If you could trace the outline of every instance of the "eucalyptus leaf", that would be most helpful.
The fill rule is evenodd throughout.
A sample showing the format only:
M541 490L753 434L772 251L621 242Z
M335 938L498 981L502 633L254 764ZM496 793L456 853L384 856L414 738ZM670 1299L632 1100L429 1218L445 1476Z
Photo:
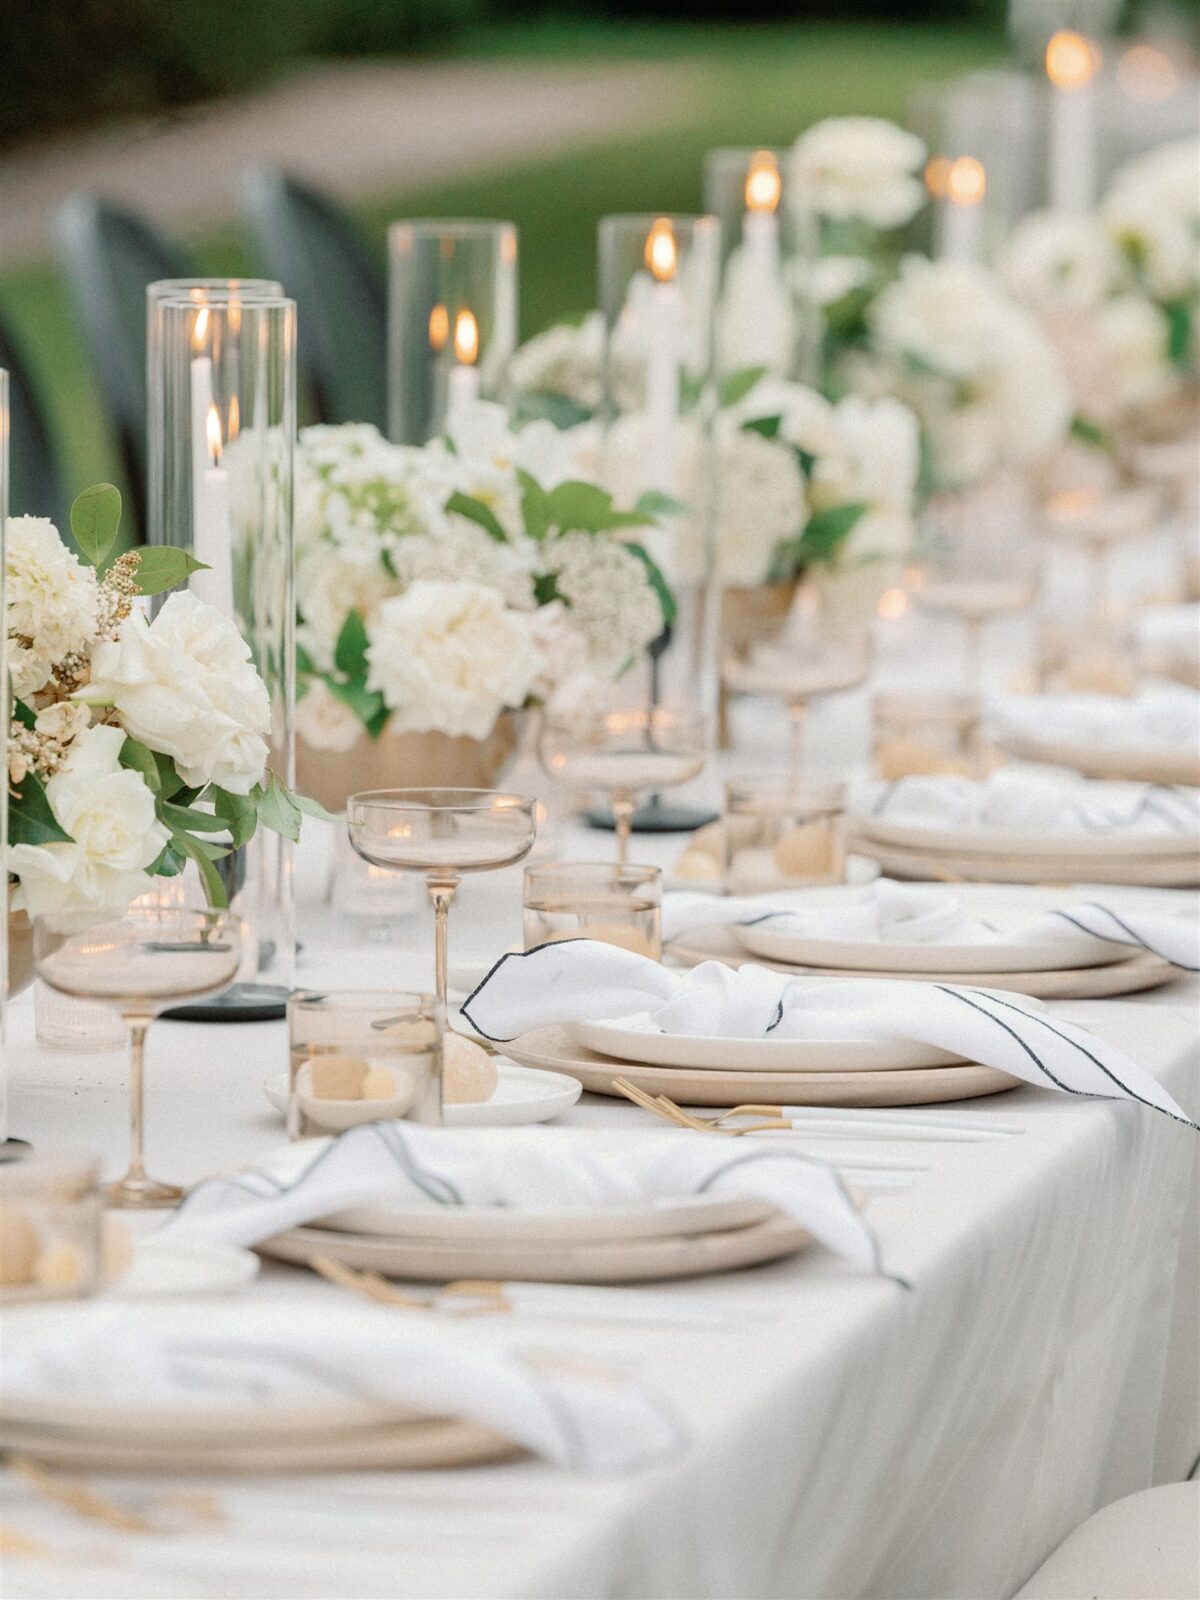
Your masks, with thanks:
M293 790L287 790L289 797L295 806L303 813L319 820L336 823L343 822L341 818L330 812L316 800Z
M70 835L63 829L54 816L41 783L35 775L27 773L16 789L10 790L8 809L9 844L43 845L61 842L71 842Z
M76 544L87 562L97 570L103 565L112 550L116 540L121 518L122 502L120 491L111 483L99 483L83 491L72 504L69 515L72 534Z
M186 580L191 573L200 570L209 570L208 565L199 561L188 552L177 547L162 545L142 546L138 552L137 582L139 592L144 595L152 595L170 590Z
M228 821L220 815L201 811L160 800L157 809L160 819L173 831L185 831L191 833L226 833L229 829Z

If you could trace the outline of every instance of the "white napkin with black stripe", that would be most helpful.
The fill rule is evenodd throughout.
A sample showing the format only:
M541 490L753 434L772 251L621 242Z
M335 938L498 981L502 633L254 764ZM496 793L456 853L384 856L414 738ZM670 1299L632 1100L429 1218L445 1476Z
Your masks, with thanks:
M837 1170L775 1141L754 1146L753 1154L739 1141L693 1138L688 1132L622 1130L618 1136L596 1129L537 1127L450 1129L391 1120L361 1125L335 1137L289 1144L252 1168L206 1180L193 1189L159 1235L163 1238L247 1246L314 1220L336 1218L355 1207L383 1203L418 1208L485 1206L540 1212L592 1206L651 1206L655 1201L714 1193L766 1201L797 1221L822 1242L865 1270L881 1271L876 1235L855 1206Z
M410 1314L332 1293L318 1307L245 1297L210 1305L197 1300L169 1323L146 1307L75 1306L26 1353L4 1352L4 1404L35 1407L40 1400L118 1409L132 1427L141 1411L169 1409L178 1418L180 1443L187 1444L189 1419L222 1410L257 1415L269 1422L272 1412L343 1402L378 1402L382 1423L400 1407L422 1416L472 1421L566 1468L614 1473L635 1469L675 1452L686 1443L679 1423L662 1400L628 1377L506 1348L444 1319Z
M1061 1020L1035 1001L970 986L880 979L798 980L750 963L735 970L715 960L680 973L634 953L590 940L562 941L504 956L461 1008L464 1017L483 1037L507 1042L538 1026L575 1021L623 1020L661 1033L734 1039L861 1040L913 1040L960 1055L1038 1085L1068 1093L1136 1101L1190 1123L1168 1092L1130 1056L1079 1027Z
M762 926L797 937L856 943L914 944L922 946L1027 942L1040 945L1083 933L1096 941L1100 953L1114 945L1145 949L1185 971L1200 972L1200 917L1122 910L1093 901L1053 909L1022 923L999 928L969 911L958 896L944 887L880 879L831 902L819 892L790 891L750 897L721 897L689 891L670 892L662 900L662 935L667 943L701 927L721 925Z
M1037 746L1055 744L1096 747L1108 750L1161 750L1167 753L1194 751L1200 746L1200 692L1182 684L1158 683L1148 685L1132 697L1090 693L998 696L988 702L985 712L985 733L996 742L1021 741Z

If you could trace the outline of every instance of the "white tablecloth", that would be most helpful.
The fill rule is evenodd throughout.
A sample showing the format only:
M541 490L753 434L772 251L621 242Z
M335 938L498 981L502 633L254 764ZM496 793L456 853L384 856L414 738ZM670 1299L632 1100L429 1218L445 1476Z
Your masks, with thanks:
M1112 1498L1187 1474L1200 1447L1197 1395L1196 1134L1135 1106L1080 1101L1027 1088L970 1105L973 1113L1022 1124L1021 1135L988 1143L831 1145L829 1155L894 1153L926 1164L908 1190L872 1200L888 1266L913 1282L912 1293L862 1276L820 1250L765 1269L670 1288L681 1304L717 1293L744 1312L744 1326L725 1331L489 1319L482 1335L610 1360L660 1389L686 1419L693 1443L684 1456L630 1480L579 1479L534 1462L446 1473L210 1482L226 1521L180 1533L128 1536L73 1516L5 1477L5 1526L45 1547L42 1557L4 1557L4 1596L273 1600L395 1600L413 1596L676 1597L998 1597L1010 1595L1074 1525ZM226 1028L161 1023L148 1049L148 1156L152 1171L182 1181L251 1156L283 1136L260 1085L287 1066L282 1023ZM16 1006L9 1047L13 1128L43 1147L102 1150L116 1172L127 1134L126 1071L120 1053L85 1058L36 1051L28 998ZM1196 981L1186 979L1139 1000L1071 1003L1057 1008L1129 1048L1197 1113ZM423 908L397 927L401 943L344 944L349 928L317 909L319 828L303 859L306 946L299 981L429 984L431 930ZM519 938L519 873L467 883L451 917L451 959L485 958ZM862 702L815 713L813 764L864 732ZM341 1292L309 1275L272 1267L252 1292L295 1305ZM571 1121L635 1124L641 1112L586 1096ZM746 708L742 721L761 755L782 731L782 718ZM112 1477L103 1487L134 1508L171 1485ZM607 855L612 837L569 830L565 852ZM679 841L639 839L637 856L667 863Z

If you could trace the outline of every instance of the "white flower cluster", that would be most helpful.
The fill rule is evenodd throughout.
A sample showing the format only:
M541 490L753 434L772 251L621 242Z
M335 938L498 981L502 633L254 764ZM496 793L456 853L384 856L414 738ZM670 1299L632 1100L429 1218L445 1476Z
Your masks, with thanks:
M296 519L303 532L297 568L298 640L306 656L296 725L303 741L320 749L348 749L362 733L362 723L337 690L345 687L336 649L350 613L357 612L365 627L365 692L381 697L391 730L485 738L503 710L522 706L530 697L551 698L581 677L612 678L639 656L662 628L662 609L643 562L609 533L533 536L525 530L522 472L548 492L569 481L593 481L598 452L592 428L560 431L548 423L533 423L514 435L500 409L479 403L460 419L449 442L418 449L390 445L371 427L306 429L300 437ZM474 503L470 513L453 501L457 494Z
M592 311L577 324L557 323L531 338L516 351L510 365L510 383L516 396L561 397L589 416L598 411L604 398L604 320L601 311ZM610 379L615 407L622 411L636 409L643 401L645 360L634 339L619 334L612 343Z
M5 638L18 714L4 774L18 799L37 782L64 839L37 843L16 833L7 866L18 880L13 904L68 930L120 915L149 885L148 871L168 844L169 832L157 816L154 793L140 772L118 760L128 738L169 759L184 784L200 789L213 782L235 795L247 795L263 779L268 755L269 698L243 640L227 617L184 592L169 596L153 624L126 602L102 631L102 618L115 593L66 548L52 522L20 516L9 521L5 566L7 593Z
M869 310L874 361L860 373L860 380L905 401L918 415L929 442L935 479L944 488L972 485L999 468L1031 462L1045 456L1061 439L1073 414L1070 393L1057 356L1031 313L1009 296L997 278L982 266L946 259L934 262L913 255L905 259L897 280L885 288Z
M816 123L796 139L788 159L787 192L790 202L829 219L864 223L875 229L891 230L911 221L924 202L925 193L920 174L927 153L922 140L887 120L868 116L837 116Z
M1014 231L1001 266L1011 292L1034 312L1057 350L1080 414L1104 425L1170 395L1181 383L1179 358L1173 354L1171 312L1182 313L1191 323L1193 349L1181 353L1194 361L1200 303L1200 141L1186 140L1163 146L1119 169L1100 208L1091 215L1072 216L1050 211L1031 214Z

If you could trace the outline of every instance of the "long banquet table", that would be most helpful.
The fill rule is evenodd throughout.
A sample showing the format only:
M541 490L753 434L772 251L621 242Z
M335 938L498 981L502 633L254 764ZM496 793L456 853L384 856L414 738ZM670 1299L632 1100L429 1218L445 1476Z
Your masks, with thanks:
M822 1143L830 1159L866 1152L919 1163L909 1187L870 1200L887 1265L913 1288L863 1276L820 1249L767 1268L670 1286L679 1308L717 1296L740 1316L729 1328L480 1319L479 1336L598 1358L637 1376L671 1402L691 1437L687 1451L656 1469L618 1479L581 1478L532 1460L452 1472L190 1482L214 1494L223 1520L174 1533L130 1535L76 1517L5 1474L4 1524L43 1548L38 1556L4 1555L4 1596L289 1600L399 1600L403 1597L937 1597L1010 1596L1073 1526L1113 1498L1188 1474L1200 1449L1200 1300L1196 1267L1197 1135L1139 1107L1022 1089L970 1104L974 1114L1022 1126L1019 1134L982 1143ZM262 1080L287 1068L283 1024L226 1027L160 1023L148 1049L148 1156L153 1171L186 1181L253 1156L282 1138L282 1125L263 1099ZM12 1128L39 1146L101 1151L115 1172L127 1133L126 1071L120 1052L86 1058L35 1050L29 996L15 1006L9 1045ZM326 832L316 824L300 852L301 982L429 984L431 929L423 908L396 926L394 942L366 942L322 902ZM1055 1006L1138 1055L1193 1116L1199 1111L1196 979L1180 979L1141 998ZM469 882L451 918L452 961L492 957L519 937L519 872ZM818 768L862 736L862 704L848 698L815 713L811 759ZM252 1293L290 1307L317 1307L342 1291L300 1271L268 1266ZM783 716L760 706L739 707L742 771L775 746ZM642 1112L586 1095L567 1120L580 1124L645 1126ZM613 839L568 824L559 843L563 856L607 856ZM134 1508L169 1485L112 1476L103 1488ZM636 855L668 864L680 841L640 838ZM1154 902L1196 911L1196 896L1149 890Z

